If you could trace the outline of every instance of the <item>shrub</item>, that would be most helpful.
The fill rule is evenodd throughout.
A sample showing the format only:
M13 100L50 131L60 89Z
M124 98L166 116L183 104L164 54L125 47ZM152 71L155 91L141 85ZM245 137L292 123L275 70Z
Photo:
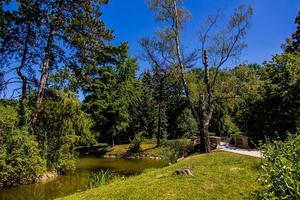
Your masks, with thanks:
M276 141L263 145L262 152L265 157L264 161L262 165L262 172L258 180L263 187L263 189L260 194L261 199L300 199L300 135L298 130L298 134L293 136L289 135L286 141Z
M34 182L39 175L45 171L45 161L41 158L39 149L34 137L25 130L14 130L5 137L5 145L0 148L0 187L10 186L12 185L29 183Z
M63 144L60 148L58 152L58 157L56 165L56 170L63 174L69 174L74 172L76 168L76 158L73 151L71 146L69 145L71 144Z
M126 153L130 154L135 153L139 153L141 150L141 144L143 140L143 138L142 134L138 133L140 134L136 134L133 140L130 141L130 144L128 148L128 152Z
M16 109L11 106L6 106L0 105L0 114L1 112L0 119L0 143L2 138L3 139L4 136L13 130L13 127L14 129L18 120L18 117Z
M167 148L168 149L165 153L164 157L170 161L170 162L174 163L180 158L188 155L193 152L193 146L192 142L188 139L180 139L178 140L162 140L161 145L162 146Z
M109 171L102 171L102 170L98 172L94 172L90 174L89 179L89 187L90 189L101 186L101 185L105 185L109 183L111 179L112 175Z

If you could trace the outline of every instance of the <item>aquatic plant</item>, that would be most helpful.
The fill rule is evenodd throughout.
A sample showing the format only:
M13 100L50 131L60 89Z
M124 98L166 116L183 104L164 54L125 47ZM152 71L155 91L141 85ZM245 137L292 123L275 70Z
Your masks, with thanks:
M101 171L95 172L93 172L90 174L88 184L90 189L92 188L99 187L99 186L108 184L111 180L112 176L112 173L107 170L106 171L102 170Z

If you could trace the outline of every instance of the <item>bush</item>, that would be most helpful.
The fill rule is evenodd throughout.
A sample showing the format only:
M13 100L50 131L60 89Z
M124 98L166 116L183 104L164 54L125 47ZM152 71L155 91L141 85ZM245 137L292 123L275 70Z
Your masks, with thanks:
M187 139L181 139L177 140L162 140L161 145L162 146L167 148L168 149L165 153L164 157L170 161L170 162L175 163L179 158L184 157L188 155L193 152L193 145L191 141Z
M133 140L130 141L130 144L128 148L128 152L126 153L130 154L135 153L139 153L141 150L141 144L143 140L143 138L142 134L136 134Z
M72 92L66 92L58 90L48 90L40 108L35 133L44 157L47 161L47 167L52 170L57 170L64 174L75 171L75 145L89 145L95 143L95 139L90 130L92 123L88 115L81 110L81 103Z
M57 162L55 168L57 170L61 173L64 174L70 174L74 172L76 168L76 158L74 154L74 150L72 150L72 147L68 144L63 144L60 148L58 152L58 157Z
M298 134L293 136L289 135L287 140L283 142L281 141L277 141L263 145L262 152L265 157L264 161L262 165L262 172L258 180L263 187L260 195L261 199L300 199L300 135L298 130Z
M6 106L0 105L0 114L1 112L0 119L0 144L1 142L1 141L5 135L12 131L15 127L18 121L18 115L16 109L11 106Z
M34 137L24 130L14 130L5 137L4 145L0 149L0 187L4 187L13 185L30 183L34 182L39 175L45 171L45 161L41 158L39 149Z

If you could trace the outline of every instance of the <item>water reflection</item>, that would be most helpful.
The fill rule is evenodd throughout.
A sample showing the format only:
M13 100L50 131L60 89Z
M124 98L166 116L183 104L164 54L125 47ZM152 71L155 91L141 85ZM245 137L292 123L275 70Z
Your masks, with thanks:
M62 176L50 182L20 186L0 191L0 200L46 200L53 199L71 194L77 192L83 191L88 189L88 180L89 174L93 171L107 170L108 169L114 173L127 176L130 175L134 175L142 172L146 168L159 168L165 166L166 162L159 160L131 160L123 159L107 158L103 158L85 157L78 160L76 172L72 175Z

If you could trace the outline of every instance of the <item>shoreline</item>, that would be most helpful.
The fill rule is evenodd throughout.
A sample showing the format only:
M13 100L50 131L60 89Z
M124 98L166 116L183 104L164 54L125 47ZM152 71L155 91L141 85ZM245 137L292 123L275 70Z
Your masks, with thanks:
M136 156L120 155L105 155L101 157L106 158L116 158L131 159L142 159L157 160L161 160L162 158L158 156L146 156L140 155Z

